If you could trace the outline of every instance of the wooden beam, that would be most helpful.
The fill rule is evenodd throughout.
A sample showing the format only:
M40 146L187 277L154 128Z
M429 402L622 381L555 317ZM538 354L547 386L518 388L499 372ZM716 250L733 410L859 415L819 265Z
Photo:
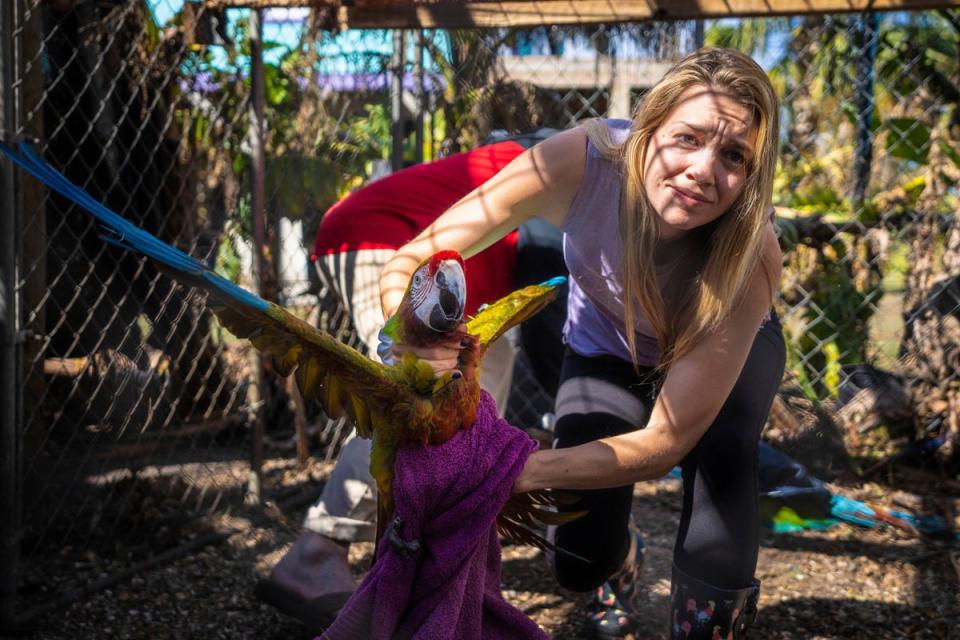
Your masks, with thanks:
M769 0L677 0L672 2L647 0L542 0L538 1L517 1L442 3L426 5L401 4L377 7L354 6L339 8L339 23L347 28L459 28L518 27L561 24L584 24L636 22L654 20L684 20L732 17L779 16L825 13L859 12L867 9L879 11L909 10L960 7L960 0L952 2L934 2L919 0Z
M206 8L218 10L229 8L248 8L257 9L280 8L335 8L340 6L339 0L203 0L203 4Z
M342 6L338 0L205 0L206 7L218 9L236 7L338 7L340 25L346 28L470 28L634 22L652 20L680 20L764 16L775 16L872 11L911 11L960 7L960 0L945 1L917 0L512 0L455 2L451 0L427 2L412 0L389 2L373 0L355 0L348 6Z

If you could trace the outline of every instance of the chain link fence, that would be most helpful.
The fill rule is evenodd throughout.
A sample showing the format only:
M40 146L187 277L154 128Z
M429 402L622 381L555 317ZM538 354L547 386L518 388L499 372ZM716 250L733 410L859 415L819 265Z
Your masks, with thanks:
M97 200L245 286L254 287L355 345L348 318L315 276L309 257L320 218L329 206L387 166L424 161L473 147L498 134L566 127L595 116L626 117L673 61L703 42L748 50L767 68L783 100L783 153L775 197L787 263L777 306L789 344L789 371L772 426L774 434L796 426L798 412L829 413L845 453L868 462L909 441L939 438L948 461L958 432L960 223L955 215L960 157L960 14L951 11L550 28L407 32L402 39L384 30L326 32L322 13L274 9L263 14L265 166L254 173L251 12L209 12L200 3L177 0L16 0L3 7L4 137L33 138L44 157ZM268 459L290 460L293 450L268 445L286 440L299 422L314 456L331 460L350 425L327 421L317 408L291 402L288 384L268 374L257 384L258 359L219 326L197 295L175 285L152 265L109 245L75 207L3 162L6 216L15 223L16 274L4 273L17 301L4 320L16 329L18 365L3 402L16 410L3 442L16 444L15 467L4 471L4 496L18 515L4 524L4 622L33 617L144 562L219 534L223 518L241 508L250 487L257 421L265 432ZM518 426L537 426L553 403L520 353L507 417ZM265 190L267 271L253 279L254 187L261 179ZM265 491L277 490L268 460Z

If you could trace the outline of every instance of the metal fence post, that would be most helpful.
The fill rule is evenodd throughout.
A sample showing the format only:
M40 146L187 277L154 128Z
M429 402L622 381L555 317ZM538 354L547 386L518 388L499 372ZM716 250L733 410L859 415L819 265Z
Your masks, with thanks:
M416 99L417 109L415 139L414 161L421 164L424 160L424 133L425 115L427 108L426 101L424 57L425 47L424 30L419 28L416 32L416 43L414 63L414 73L416 77Z
M0 628L9 628L15 624L15 605L18 577L20 510L20 470L19 325L16 285L16 240L18 236L16 202L13 164L4 161L0 166L0 515L0 608ZM1 2L0 7L0 134L9 140L15 132L17 111L14 84L15 63L14 2Z
M254 246L253 258L254 282L259 295L272 299L266 290L272 280L267 274L268 262L264 254L267 238L265 219L264 148L264 112L265 96L262 42L262 11L253 8L250 15L251 73L251 114L252 204ZM247 500L256 504L263 504L262 466L264 453L263 444L265 430L264 419L264 404L267 398L263 367L263 354L252 348L250 360L253 365L253 381L254 393L250 397L255 396L253 440L251 450L251 467L247 491Z
M856 52L853 83L854 88L855 126L855 145L853 175L852 202L855 210L863 207L870 181L873 152L874 70L877 53L878 21L876 13L866 12L851 18L850 37Z
M404 154L404 127L402 98L405 61L404 49L405 43L405 33L403 29L398 29L393 32L393 56L391 64L392 68L390 90L391 133L392 137L391 150L391 159L392 171L396 172L403 168Z

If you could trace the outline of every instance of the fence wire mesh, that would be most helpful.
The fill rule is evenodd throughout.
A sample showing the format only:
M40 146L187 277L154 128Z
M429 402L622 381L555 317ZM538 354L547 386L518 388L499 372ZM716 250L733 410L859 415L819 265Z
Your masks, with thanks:
M267 272L259 280L266 294L356 346L360 345L336 296L317 279L309 257L318 224L327 207L389 166L396 130L407 165L471 148L498 134L567 127L595 116L626 117L671 63L703 41L749 51L766 67L783 101L782 155L775 196L786 263L777 310L783 319L790 356L785 405L772 429L784 430L791 409L830 407L845 451L855 453L884 433L886 452L905 440L941 437L949 459L960 416L960 285L960 237L956 185L960 165L960 13L951 11L807 17L690 23L408 32L398 52L390 31L325 32L321 14L273 9L264 14L265 164ZM288 442L297 419L307 422L313 456L332 460L350 424L327 421L316 407L295 408L282 381L268 375L265 393L253 393L251 349L221 328L200 299L146 263L104 242L87 216L16 172L18 325L23 341L18 396L23 418L14 427L20 444L17 611L52 603L63 593L190 540L242 505L249 477L254 420L264 420L269 458L291 459ZM178 0L16 0L10 40L15 51L12 121L4 135L36 138L42 155L100 202L247 287L252 286L253 188L250 11L214 13L195 2ZM553 406L526 354L520 353L507 415L518 426L537 426ZM390 86L399 86L400 113L391 111Z

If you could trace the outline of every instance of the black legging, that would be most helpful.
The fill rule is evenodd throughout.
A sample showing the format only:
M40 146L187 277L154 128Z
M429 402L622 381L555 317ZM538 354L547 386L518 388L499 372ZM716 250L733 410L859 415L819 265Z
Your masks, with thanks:
M757 444L785 366L785 350L780 323L774 317L761 327L740 376L712 425L682 462L684 495L680 524L674 551L675 562L685 573L721 588L736 589L750 585L756 568L759 540ZM562 368L558 412L573 407L573 411L560 416L556 424L556 448L568 447L634 430L648 419L657 389L650 369L640 371L639 378L631 364L614 357L582 357L567 350ZM582 498L572 509L587 509L588 515L558 529L556 543L560 547L592 561L587 563L564 554L557 554L555 567L558 581L566 588L582 591L597 587L624 564L630 542L627 526L631 509L633 485L621 487L575 492ZM618 401L644 413L638 422L623 418L632 412L615 407L616 395L607 397L607 407L593 399L582 406L570 401L570 386L564 391L563 383L578 385L586 379L615 385L637 400L621 395ZM585 398L590 389L583 385Z

